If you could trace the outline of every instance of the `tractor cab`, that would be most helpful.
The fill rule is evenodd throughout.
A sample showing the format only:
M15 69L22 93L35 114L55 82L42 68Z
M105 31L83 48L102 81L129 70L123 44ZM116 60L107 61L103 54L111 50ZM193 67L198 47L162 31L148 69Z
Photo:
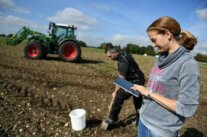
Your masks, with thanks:
M66 24L60 24L58 23L56 24L52 22L50 22L49 27L49 34L50 36L55 37L59 39L65 38L68 37L66 38L76 39L75 32L75 31L77 28L73 26L70 26Z

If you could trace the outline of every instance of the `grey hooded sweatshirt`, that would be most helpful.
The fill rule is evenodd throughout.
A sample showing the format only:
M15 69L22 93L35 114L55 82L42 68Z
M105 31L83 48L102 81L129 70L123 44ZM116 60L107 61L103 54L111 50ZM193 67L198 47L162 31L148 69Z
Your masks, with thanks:
M141 108L140 113L140 119L145 126L152 131L164 137L172 137L177 136L178 132L181 128L184 122L186 117L191 117L196 111L199 103L200 83L200 79L199 68L197 63L191 55L187 49L182 46L180 46L174 53L170 54L164 54L159 57L157 62L151 70L149 79L147 83L147 88L152 90L157 93L167 98L176 100L176 113L168 110L153 100L149 99L145 97L144 102Z

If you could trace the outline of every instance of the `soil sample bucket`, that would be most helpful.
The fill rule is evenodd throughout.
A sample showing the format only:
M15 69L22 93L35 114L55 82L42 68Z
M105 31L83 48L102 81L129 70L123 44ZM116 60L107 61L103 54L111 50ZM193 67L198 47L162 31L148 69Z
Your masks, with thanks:
M72 110L69 114L69 115L71 119L72 129L76 131L79 131L85 128L86 126L86 111L83 109L74 109L76 110Z

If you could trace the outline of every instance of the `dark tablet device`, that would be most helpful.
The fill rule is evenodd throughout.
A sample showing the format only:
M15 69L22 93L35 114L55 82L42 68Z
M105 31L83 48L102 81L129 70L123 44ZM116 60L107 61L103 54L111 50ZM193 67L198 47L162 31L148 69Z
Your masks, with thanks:
M133 84L122 78L118 78L114 81L114 85L115 84L119 86L127 92L128 92L134 96L139 97L139 92L137 91L132 90L131 87L133 87L134 84Z

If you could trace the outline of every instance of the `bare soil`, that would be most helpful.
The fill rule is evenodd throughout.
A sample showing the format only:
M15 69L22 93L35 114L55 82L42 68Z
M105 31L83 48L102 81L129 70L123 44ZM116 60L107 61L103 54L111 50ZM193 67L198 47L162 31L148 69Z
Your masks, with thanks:
M97 54L96 51L86 49L82 49L83 55L83 60L79 63L68 63L58 59L57 55L49 55L45 60L31 60L24 58L23 51L24 47L21 45L15 47L11 47L1 44L0 47L0 137L29 137L33 136L44 137L83 137L137 137L137 127L129 122L130 116L133 116L135 111L132 103L132 99L126 101L119 117L124 123L107 131L100 129L101 121L106 117L111 97L111 94L114 88L113 80L116 78L116 64L109 61L104 57L104 53ZM202 79L200 105L198 111L193 117L187 120L180 133L182 137L202 137L207 136L207 99L206 86L204 86L204 81L206 82L206 76ZM70 120L68 115L70 111L77 108L84 108L87 112L86 128L84 130L77 132L72 130ZM206 75L206 69L201 69L202 73Z

